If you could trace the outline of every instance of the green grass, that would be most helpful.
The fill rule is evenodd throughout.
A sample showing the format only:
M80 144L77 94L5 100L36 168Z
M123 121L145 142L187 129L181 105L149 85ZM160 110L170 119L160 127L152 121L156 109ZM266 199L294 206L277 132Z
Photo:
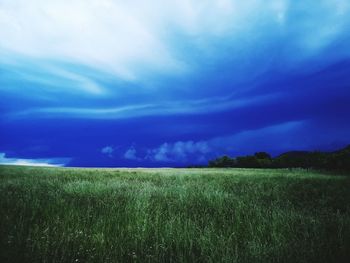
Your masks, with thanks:
M292 170L244 169L99 169L45 168L0 166L0 262L328 262L350 262L350 177L331 175L297 169Z

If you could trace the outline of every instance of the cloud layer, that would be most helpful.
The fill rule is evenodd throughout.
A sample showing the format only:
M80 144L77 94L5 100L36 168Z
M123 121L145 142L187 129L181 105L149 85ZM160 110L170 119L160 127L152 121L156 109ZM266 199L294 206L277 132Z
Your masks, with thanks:
M70 165L113 166L139 164L192 163L203 162L212 155L249 153L258 150L267 150L276 153L298 146L310 149L318 149L334 143L344 144L349 137L350 127L348 123L350 92L350 5L348 0L295 1L287 0L202 0L172 0L168 1L152 0L137 1L105 0L0 0L0 151L31 159L42 159L46 156L74 156ZM38 145L44 145L41 151L33 152L29 150Z
M155 82L159 75L198 74L198 71L208 71L213 63L221 63L227 60L239 63L239 67L232 68L239 73L243 69L255 75L277 63L283 63L286 68L299 65L323 52L333 44L348 36L350 4L345 0L301 1L276 0L264 1L260 0L236 1L223 0L215 1L206 0L199 3L193 0L167 1L152 0L144 1L92 0L54 1L34 0L1 0L0 8L0 52L3 56L3 63L16 67L23 65L21 58L38 62L41 73L26 69L25 79L41 83L46 80L42 73L51 74L51 79L58 78L75 89L98 95L111 88L104 86L86 72L73 72L60 62L82 65L109 74L115 78L155 87ZM344 47L335 54L329 54L328 60L332 60L336 56L349 56L349 50ZM279 62L275 62L273 57L265 55L278 46L278 56ZM250 63L253 58L254 64L261 67L258 71L252 69ZM161 87L169 89L168 84Z
M57 167L64 166L69 162L69 158L49 159L26 159L10 158L6 157L6 153L0 153L0 164L3 165L9 165L30 166L38 166L53 167Z
M193 159L193 157L197 158L197 162L205 160L205 155L209 153L211 150L207 142L202 141L198 142L188 141L179 141L174 143L164 143L158 147L153 149L149 149L145 158L156 162L188 162L189 158Z

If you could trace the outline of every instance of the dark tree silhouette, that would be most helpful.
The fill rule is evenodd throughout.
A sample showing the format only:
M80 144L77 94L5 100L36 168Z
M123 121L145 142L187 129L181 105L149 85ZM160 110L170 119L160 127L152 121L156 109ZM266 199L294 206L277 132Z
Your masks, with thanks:
M350 171L350 145L345 148L334 152L322 152L316 151L312 152L302 151L293 151L284 153L274 158L272 158L270 154L265 152L257 152L253 155L243 156L239 156L235 158L231 158L227 156L220 157L210 161L208 165L210 167L230 167L253 168L297 168L295 167L308 168L321 169Z

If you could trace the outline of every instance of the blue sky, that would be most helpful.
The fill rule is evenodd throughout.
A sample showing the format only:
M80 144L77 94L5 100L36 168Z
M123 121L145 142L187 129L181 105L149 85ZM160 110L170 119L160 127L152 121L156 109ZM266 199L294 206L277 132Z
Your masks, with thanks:
M75 166L177 166L206 163L208 159L225 154L233 156L267 150L274 155L291 150L332 150L350 144L350 2L346 0L297 1L277 0L266 1L252 0L243 1L229 0L196 1L192 0L163 1L157 0L133 1L103 0L0 0L0 163Z

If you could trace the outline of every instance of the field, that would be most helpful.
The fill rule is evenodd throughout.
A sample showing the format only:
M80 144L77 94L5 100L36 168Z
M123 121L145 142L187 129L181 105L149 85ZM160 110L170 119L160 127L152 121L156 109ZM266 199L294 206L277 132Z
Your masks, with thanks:
M326 174L298 169L289 170L249 169L91 169L69 168L47 168L0 166L0 262L227 262L350 262L350 177Z

